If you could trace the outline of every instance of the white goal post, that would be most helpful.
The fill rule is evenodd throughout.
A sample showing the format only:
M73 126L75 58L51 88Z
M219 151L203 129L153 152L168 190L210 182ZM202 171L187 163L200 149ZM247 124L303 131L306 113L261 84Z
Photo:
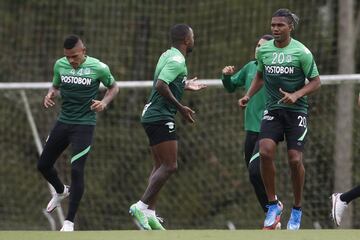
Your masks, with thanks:
M327 85L345 83L360 83L360 74L339 74L337 75L320 75L321 80L322 84ZM47 89L51 86L51 82L8 82L4 83L0 83L0 89ZM154 81L144 80L135 80L133 81L118 81L117 83L120 88L138 88L151 87ZM222 86L221 80L217 79L199 79L198 81L205 84L209 86Z

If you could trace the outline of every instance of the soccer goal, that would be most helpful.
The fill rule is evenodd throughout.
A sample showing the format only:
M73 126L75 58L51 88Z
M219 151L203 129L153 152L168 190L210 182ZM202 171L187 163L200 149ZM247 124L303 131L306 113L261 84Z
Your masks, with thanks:
M166 218L166 226L171 229L196 228L225 228L231 223L233 228L258 228L262 225L263 215L249 181L243 157L244 132L243 127L243 112L237 105L237 100L243 93L228 94L223 88L220 80L203 80L209 87L202 91L184 95L183 102L196 111L196 124L186 124L178 115L177 122L179 141L179 170L162 191L158 213ZM146 136L139 121L140 114L151 89L152 81L118 82L121 91L105 112L99 113L93 148L86 165L86 189L76 221L82 230L123 229L135 229L128 215L129 204L139 199L145 187L152 163ZM360 88L360 74L352 75L321 75L322 85L321 90L310 96L309 129L308 141L305 148L304 157L306 172L303 207L304 211L303 228L329 228L333 226L329 218L330 205L328 198L333 191L343 191L351 185L360 182L360 162L354 160L360 157L360 119L360 107L356 106ZM0 197L1 229L50 229L49 220L43 215L42 210L50 199L50 194L45 181L36 170L36 163L47 135L51 129L59 110L60 102L52 109L46 109L41 105L50 83L0 83ZM288 216L292 201L292 189L286 154L285 144L280 144L277 154L277 190L285 208L284 216ZM70 183L70 151L66 151L55 164L64 183ZM352 217L353 225L359 227L360 223L359 218ZM359 214L360 206L355 204L351 212ZM57 221L62 213L52 213L53 220ZM345 100L347 105L339 106L340 100ZM66 211L67 204L63 204L63 211Z

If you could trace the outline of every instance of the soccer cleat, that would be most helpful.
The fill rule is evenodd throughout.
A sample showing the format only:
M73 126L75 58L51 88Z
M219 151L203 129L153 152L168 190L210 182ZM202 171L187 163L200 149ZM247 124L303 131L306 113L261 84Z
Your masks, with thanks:
M268 209L264 223L263 231L264 230L270 230L281 229L281 216L283 208L283 204L279 201L277 204L273 204L268 206Z
M340 197L342 193L335 193L331 195L332 203L332 211L331 216L336 226L340 226L340 225L344 211L348 206L346 202L343 202L340 198Z
M74 223L68 220L65 220L63 226L60 231L71 232L69 231L74 231Z
M162 226L161 222L163 222L163 219L157 216L152 215L147 217L148 221L149 224L152 230L167 230Z
M288 220L287 229L290 230L299 230L301 223L302 212L303 211L292 208L292 209L289 221Z
M64 186L64 192L60 194L55 192L52 197L47 206L46 211L49 213L53 211L56 207L60 206L60 202L65 198L69 196L70 192L69 190L69 186L65 185Z
M149 224L148 219L145 214L141 209L136 206L136 203L132 205L131 206L129 210L130 215L131 215L140 227L144 230L152 230Z

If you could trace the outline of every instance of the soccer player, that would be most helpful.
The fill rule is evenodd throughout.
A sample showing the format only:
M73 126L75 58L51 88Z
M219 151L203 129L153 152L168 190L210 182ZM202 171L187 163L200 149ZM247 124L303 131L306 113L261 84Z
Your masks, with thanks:
M184 24L177 24L171 28L170 33L171 43L172 47L166 51L160 56L155 70L153 87L147 104L146 104L142 113L141 121L148 137L154 162L153 170L150 175L148 185L144 193L139 201L131 206L129 212L143 229L148 230L164 230L155 212L156 200L161 189L169 178L177 170L177 142L175 121L174 118L177 111L179 111L184 119L190 123L194 123L194 111L190 108L180 103L184 90L199 90L205 88L206 86L195 81L196 79L187 80L188 74L185 59L187 55L191 52L194 46L194 36L192 28Z
M239 101L239 105L244 107L249 101L252 96L265 84L266 98L266 109L261 123L259 148L260 152L261 168L261 173L269 203L269 208L264 223L264 229L273 229L277 224L277 220L282 211L282 207L276 198L275 183L275 167L274 162L276 147L278 143L286 138L288 154L288 162L290 167L294 196L294 203L289 220L287 225L287 229L296 230L300 228L302 212L301 207L301 203L305 172L304 166L302 161L305 138L308 131L307 126L308 119L307 114L308 108L307 95L317 90L321 84L316 64L310 51L301 43L291 37L291 33L300 19L288 9L279 9L273 14L271 22L271 29L274 40L268 41L261 47L257 53L258 65L257 72L249 90ZM304 82L307 77L309 83Z
M268 202L266 193L261 176L260 169L260 162L258 150L258 137L260 129L261 118L265 109L265 101L266 101L264 88L263 88L254 95L245 108L245 115L244 124L246 135L244 144L245 154L245 162L249 172L249 176L259 202L264 212L267 213L267 206ZM231 93L240 88L244 87L247 92L256 73L257 66L256 53L262 44L274 38L270 35L263 35L258 41L255 50L255 59L247 63L244 67L234 74L235 70L234 66L225 66L222 71L222 82L225 89L230 93Z
M55 192L47 206L46 211L51 212L60 205L61 200L70 196L68 212L66 219L63 224L61 231L74 231L74 218L84 191L84 169L87 157L90 151L96 122L96 112L102 112L118 92L118 88L108 66L97 59L86 55L86 49L82 40L77 35L70 35L64 39L64 57L57 60L54 66L54 72L52 84L43 102L45 108L53 107L56 104L54 98L60 94L62 99L61 112L47 140L37 165L38 169L44 177L54 188ZM71 183L70 187L63 184L53 166L59 156L70 143L72 148L71 169ZM96 100L100 82L101 82L107 87L107 91L102 100Z
M336 225L336 226L340 226L344 211L348 206L349 203L355 199L360 197L360 185L357 186L348 191L344 193L333 193L331 197L332 201L332 211L331 215L333 220ZM358 101L358 105L360 108L360 94L359 92Z

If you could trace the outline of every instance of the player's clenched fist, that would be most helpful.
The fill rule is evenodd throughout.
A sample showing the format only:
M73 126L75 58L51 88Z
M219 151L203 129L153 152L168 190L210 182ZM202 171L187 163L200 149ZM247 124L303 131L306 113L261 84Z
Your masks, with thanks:
M92 111L98 112L103 111L106 107L106 103L105 103L102 101L96 100L92 100L92 103L90 107Z
M225 66L222 71L223 74L226 75L230 75L234 74L235 68L234 66Z
M248 95L243 96L241 99L238 100L238 105L243 108L246 107L247 104L250 99Z

